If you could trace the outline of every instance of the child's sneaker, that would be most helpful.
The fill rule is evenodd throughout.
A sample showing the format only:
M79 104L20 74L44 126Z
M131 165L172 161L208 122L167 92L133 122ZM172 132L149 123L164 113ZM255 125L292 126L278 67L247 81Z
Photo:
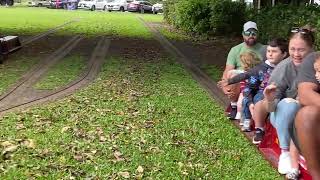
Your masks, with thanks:
M250 119L245 119L243 125L241 129L243 132L250 132L251 131L250 127L251 121Z
M244 124L244 119L241 117L239 124L241 126L245 125Z
M280 155L278 165L278 172L281 174L286 174L290 172L292 168L291 167L291 162L290 153L288 152L282 152Z
M235 117L236 120L240 120L241 118L241 112L238 111Z
M286 179L289 180L298 180L300 175L300 171L297 169L293 169L288 173L286 175Z
M229 114L229 119L231 120L235 120L235 119L237 112L237 106L231 106L231 110Z
M253 144L260 144L264 137L265 133L262 129L258 128L256 128L254 137L253 138Z

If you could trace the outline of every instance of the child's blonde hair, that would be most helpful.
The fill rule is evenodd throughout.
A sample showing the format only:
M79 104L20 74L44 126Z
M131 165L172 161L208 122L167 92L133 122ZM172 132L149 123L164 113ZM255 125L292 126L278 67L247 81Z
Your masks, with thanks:
M242 64L243 70L245 70L246 71L252 68L261 62L259 58L254 52L249 51L247 52L241 53L240 56L241 66Z

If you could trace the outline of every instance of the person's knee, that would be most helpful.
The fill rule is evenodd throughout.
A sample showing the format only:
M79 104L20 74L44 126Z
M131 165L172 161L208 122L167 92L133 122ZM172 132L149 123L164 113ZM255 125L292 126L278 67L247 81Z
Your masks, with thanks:
M290 98L285 98L279 102L279 105L285 106L287 108L291 110L298 110L300 107L300 105L297 100Z
M320 126L320 107L314 106L305 106L298 111L295 122L295 126L300 129L301 128L303 128L305 130L310 130L315 129L315 128Z
M296 115L296 114L300 108L300 104L295 100L290 98L286 98L282 100L278 103L276 110L276 115L278 120L279 119L282 121L288 121L292 122L294 119Z

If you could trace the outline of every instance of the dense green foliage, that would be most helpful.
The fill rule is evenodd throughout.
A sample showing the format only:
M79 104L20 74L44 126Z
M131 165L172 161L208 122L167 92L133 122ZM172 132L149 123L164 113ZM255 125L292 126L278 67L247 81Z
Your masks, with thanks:
M171 1L167 1L165 4L165 12L164 17L169 23L174 25L174 26L187 32L198 34L223 34L238 33L239 29L245 20L246 8L244 4L239 2L232 2L228 0L216 0L212 1L208 0L175 0Z
M292 27L300 27L304 26L308 24L317 29L320 29L320 22L318 17L320 16L320 10L319 6L311 5L300 7L289 5L279 5L274 7L269 7L262 9L259 13L255 12L249 15L257 22L260 32L260 38L263 42L267 42L267 40L273 37L288 37L289 34ZM319 47L320 36L318 35L316 39L318 39L317 43L317 47Z
M211 4L211 17L210 21L211 23L211 27L216 33L224 35L232 33L235 33L240 34L238 33L242 31L242 24L245 22L246 18L246 5L243 3L229 1L223 0L224 1L219 0Z
M263 43L267 43L268 40L274 37L282 37L287 38L292 27L300 27L308 24L317 29L320 29L320 22L318 18L320 15L320 7L316 5L297 6L284 4L280 4L273 7L268 6L260 10L246 8L245 4L237 2L232 2L229 0L215 0L211 1L207 0L172 0L166 2L164 17L167 22L186 32L205 35L215 34L224 35L236 34L240 35L243 23L248 20L256 21L258 25L260 39ZM320 36L316 35L316 46L320 48Z

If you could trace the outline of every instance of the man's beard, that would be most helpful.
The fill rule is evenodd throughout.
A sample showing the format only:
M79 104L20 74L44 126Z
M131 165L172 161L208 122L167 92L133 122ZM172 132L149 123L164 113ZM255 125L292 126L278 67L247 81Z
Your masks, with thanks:
M256 39L252 38L248 38L250 39L246 39L243 41L247 44L246 45L250 46L254 46L256 43Z

